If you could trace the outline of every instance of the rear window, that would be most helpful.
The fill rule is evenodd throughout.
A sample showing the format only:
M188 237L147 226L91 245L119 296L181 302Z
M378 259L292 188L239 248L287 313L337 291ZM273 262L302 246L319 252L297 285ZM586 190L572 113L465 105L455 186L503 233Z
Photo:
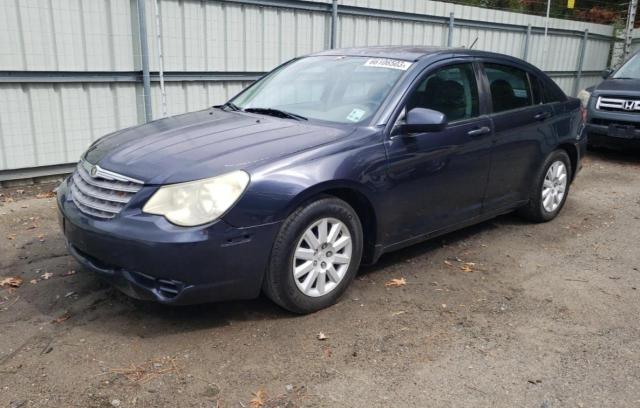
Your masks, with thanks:
M543 92L542 92L545 103L562 102L566 101L566 96L562 90L558 86L551 82L551 79L543 82L541 81Z
M493 105L493 112L500 112L517 109L531 105L533 100L532 92L526 71L509 66L496 64L485 64L485 72L489 81Z
M534 104L561 102L567 100L564 94L555 84L542 80L536 75L529 73L529 77L532 89Z

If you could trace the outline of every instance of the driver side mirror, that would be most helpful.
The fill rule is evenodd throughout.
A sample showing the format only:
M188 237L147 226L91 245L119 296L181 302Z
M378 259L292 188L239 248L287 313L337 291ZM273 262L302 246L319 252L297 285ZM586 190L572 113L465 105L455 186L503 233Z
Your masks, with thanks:
M601 72L601 77L604 79L608 79L614 71L613 69L606 69Z
M441 112L429 109L416 107L410 110L406 115L404 123L400 125L400 133L406 134L415 133L436 132L445 129L448 123L446 115Z

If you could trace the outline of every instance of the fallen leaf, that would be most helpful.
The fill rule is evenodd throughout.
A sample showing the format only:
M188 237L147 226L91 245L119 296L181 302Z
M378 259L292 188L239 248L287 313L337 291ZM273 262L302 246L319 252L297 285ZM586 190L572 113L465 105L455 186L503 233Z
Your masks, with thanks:
M405 278L395 278L385 283L386 288L387 287L398 287L405 286L407 283Z
M17 288L21 286L23 282L22 278L16 277L7 277L0 280L0 287L10 287Z
M51 321L53 322L50 323L58 324L63 322L67 320L71 317L71 314L69 312L65 312L65 313L58 317Z
M445 265L452 267L453 265L450 261L446 260L444 262Z
M34 284L36 284L40 281L37 279L33 279L29 281L31 282L29 283Z
M464 272L474 272L473 266L475 266L475 263L469 262L467 262L460 266L460 269Z
M41 278L45 280L46 280L50 279L53 275L53 273L47 272L46 272L40 276L42 277Z
M254 396L249 403L251 408L259 408L265 405L265 401L267 397L266 393L262 390L259 390L252 395Z
M407 312L403 310L395 312L394 313L393 311L392 316L397 316L403 314L404 314Z
M11 234L6 237L9 240L15 240L16 236L16 234Z
M176 373L180 371L175 358L167 356L160 359L149 360L141 364L130 364L129 366L122 368L114 368L109 371L115 374L122 375L130 381L136 383L144 384L162 375L169 373ZM79 341L83 342L84 338Z
M36 195L36 198L41 199L46 198L50 198L55 196L55 193L52 191L47 191L49 192L40 193Z
M321 341L323 341L329 338L322 332L319 332L317 336L317 339Z
M71 270L67 272L62 275L63 276L70 276L75 274L76 272L75 270Z

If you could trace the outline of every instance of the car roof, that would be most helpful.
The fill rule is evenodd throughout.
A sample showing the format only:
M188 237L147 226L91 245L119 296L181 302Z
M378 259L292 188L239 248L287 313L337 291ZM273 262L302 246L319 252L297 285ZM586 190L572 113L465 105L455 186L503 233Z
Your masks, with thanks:
M410 61L415 61L429 55L445 52L450 52L455 49L451 48L422 46L374 46L372 47L363 47L334 49L319 52L311 55L334 56L355 56L381 58L386 58Z
M462 56L490 57L503 59L518 63L523 63L524 61L507 55L484 51L474 50L463 48L424 46L375 46L371 47L362 47L335 49L318 52L310 55L321 56L352 56L395 59L409 61L417 61L426 57L437 54L448 54Z

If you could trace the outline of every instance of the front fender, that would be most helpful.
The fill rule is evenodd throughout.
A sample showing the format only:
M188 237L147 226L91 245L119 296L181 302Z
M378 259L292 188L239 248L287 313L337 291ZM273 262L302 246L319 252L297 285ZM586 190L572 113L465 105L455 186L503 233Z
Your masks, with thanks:
M237 227L246 227L266 224L283 220L300 205L311 198L333 189L349 189L365 196L373 206L377 208L379 193L385 189L386 177L386 157L380 134L375 133L360 137L342 141L311 152L306 152L251 172L251 183L241 199L224 218L225 222Z

